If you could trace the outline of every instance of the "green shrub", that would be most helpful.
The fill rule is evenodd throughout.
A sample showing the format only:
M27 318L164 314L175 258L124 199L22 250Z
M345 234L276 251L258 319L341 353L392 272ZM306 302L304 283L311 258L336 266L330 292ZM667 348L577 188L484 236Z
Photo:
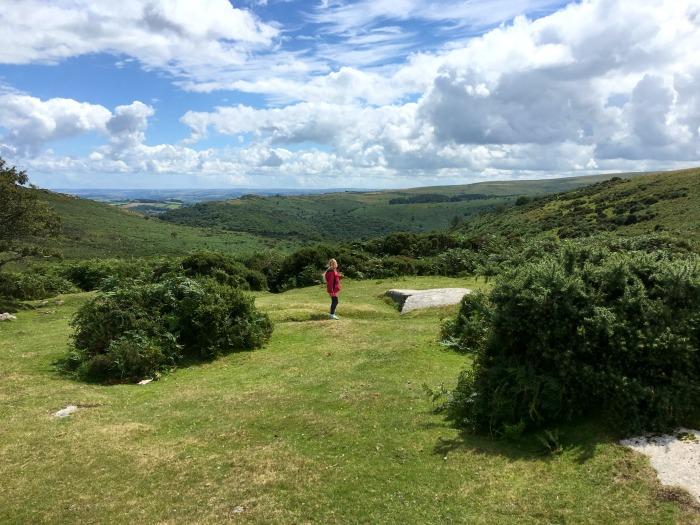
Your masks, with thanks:
M248 270L244 265L231 257L220 253L202 251L193 253L182 259L180 264L184 275L191 277L202 276L215 278L219 283L242 288L249 289L250 287L245 277Z
M122 279L131 278L139 278L146 270L146 266L143 261L133 260L103 259L91 259L63 264L60 268L60 272L63 277L71 282L80 289L84 291L89 291L98 289L101 285L103 280L109 277Z
M449 276L457 276L469 274L474 274L477 270L480 258L479 254L472 250L461 248L454 248L447 250L435 257L435 262L434 273Z
M417 275L417 270L414 258L399 255L397 256L391 256L383 258L381 264L383 271L383 277L389 277L405 275Z
M323 270L326 268L327 262L331 257L339 257L337 251L330 247L322 245L318 246L303 248L291 254L284 259L281 264L279 270L269 282L270 290L274 292L281 292L290 288L308 286L316 284L320 281Z
M138 332L128 332L110 343L106 356L111 364L108 370L114 370L121 381L130 381L137 380L174 367L177 363L179 355L179 348L173 338L163 337L157 338Z
M71 282L53 272L44 273L39 270L34 269L24 272L0 272L0 296L7 299L26 300L44 299L55 296L62 293L71 293L77 291Z
M491 322L492 308L486 295L480 291L463 296L458 314L454 319L448 319L443 322L441 329L441 339L444 346L450 347L460 352L476 352L482 349L488 338Z
M253 299L236 288L208 279L194 279L183 277L169 277L158 283L128 282L108 292L102 292L78 310L73 319L73 349L63 363L63 368L76 374L79 378L96 381L129 381L151 375L175 366L185 358L192 360L208 359L235 351L260 347L268 341L272 332L272 325L268 317L255 309Z
M465 300L459 315L444 331L455 340L464 342L458 347L475 351L474 370L461 375L448 408L453 419L478 432L503 433L507 426L523 424L532 429L600 411L621 431L664 430L687 421L699 410L700 376L700 258L693 256L671 258L663 252L637 252L615 253L603 246L567 244L557 253L511 270L499 278L486 303L476 297Z

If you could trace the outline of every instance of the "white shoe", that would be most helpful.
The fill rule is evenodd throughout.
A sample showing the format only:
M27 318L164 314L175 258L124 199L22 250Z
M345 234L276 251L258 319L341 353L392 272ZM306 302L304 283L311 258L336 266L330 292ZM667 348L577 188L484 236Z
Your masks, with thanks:
M331 314L330 317L330 319L337 320L339 320L339 317L337 315L333 314Z

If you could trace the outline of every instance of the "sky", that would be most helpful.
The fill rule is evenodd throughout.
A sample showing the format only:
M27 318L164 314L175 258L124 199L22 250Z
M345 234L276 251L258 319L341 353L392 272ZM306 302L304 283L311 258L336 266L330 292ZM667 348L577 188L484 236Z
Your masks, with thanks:
M700 165L700 0L240 0L51 0L3 0L0 18L0 158L27 171L33 184L51 188L384 188L466 183L497 179L545 178L603 172L672 169Z

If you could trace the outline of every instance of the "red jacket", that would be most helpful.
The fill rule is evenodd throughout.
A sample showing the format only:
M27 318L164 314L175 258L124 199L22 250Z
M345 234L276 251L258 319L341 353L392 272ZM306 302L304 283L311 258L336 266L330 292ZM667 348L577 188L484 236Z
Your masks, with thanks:
M333 297L337 296L341 289L340 280L343 278L337 270L328 269L325 274L325 278L327 287L327 292Z

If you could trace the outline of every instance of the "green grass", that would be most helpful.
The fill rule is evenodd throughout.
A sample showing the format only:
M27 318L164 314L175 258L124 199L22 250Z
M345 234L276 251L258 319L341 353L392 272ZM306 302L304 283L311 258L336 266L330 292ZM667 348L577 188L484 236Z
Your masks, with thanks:
M345 281L339 308L340 321L324 320L328 299L321 287L294 290L281 295L257 294L256 302L277 324L269 346L259 351L234 354L200 366L179 370L150 385L95 386L78 383L55 374L51 364L67 350L70 316L89 294L63 296L64 305L50 301L36 310L20 312L18 321L0 325L0 523L534 523L698 523L698 515L660 489L646 460L617 445L603 430L591 424L571 425L561 430L564 453L554 457L544 456L533 438L515 444L461 434L433 412L421 385L451 384L469 359L442 349L436 342L440 318L454 313L455 307L417 312L402 316L380 296L389 287L484 286L483 282L443 278L411 278L379 281ZM52 419L51 413L71 403L85 406L66 420Z
M542 198L528 205L514 207L499 213L487 213L466 222L460 229L464 234L471 235L494 233L509 236L521 236L547 234L557 234L561 236L579 236L608 231L624 235L631 235L663 231L691 241L700 241L700 168L686 170L648 174L626 179L601 183Z
M247 233L188 227L127 211L102 203L42 190L41 197L62 217L63 231L56 243L66 259L80 259L94 257L143 257L163 255L179 255L201 249L214 250L229 254L248 253L272 247L284 251L291 249L295 244L284 240L266 239Z
M164 212L162 219L181 224L202 227L212 227L276 238L291 237L304 241L337 240L344 241L370 238L398 231L421 232L446 229L455 218L467 219L485 211L513 205L518 195L539 195L577 188L612 177L614 175L596 175L582 177L525 181L501 181L449 186L368 192L350 192L295 196L253 196L221 202L207 202ZM411 197L423 194L434 194L450 197L462 194L476 194L490 196L485 199L435 203L390 204L391 199ZM634 174L622 174L628 178Z

